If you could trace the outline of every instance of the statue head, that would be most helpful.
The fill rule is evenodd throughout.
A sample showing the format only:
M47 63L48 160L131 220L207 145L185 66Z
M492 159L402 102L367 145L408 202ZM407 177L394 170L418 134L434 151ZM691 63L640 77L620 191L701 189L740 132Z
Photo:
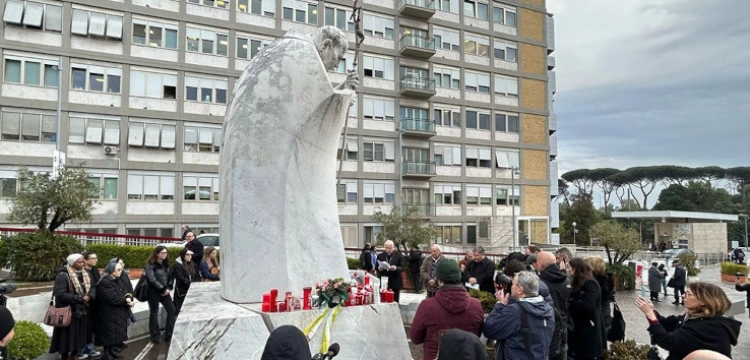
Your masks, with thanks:
M318 49L319 54L326 70L333 70L338 64L340 60L344 59L348 48L348 42L343 32L339 29L333 26L324 26L319 28L313 36L313 41Z

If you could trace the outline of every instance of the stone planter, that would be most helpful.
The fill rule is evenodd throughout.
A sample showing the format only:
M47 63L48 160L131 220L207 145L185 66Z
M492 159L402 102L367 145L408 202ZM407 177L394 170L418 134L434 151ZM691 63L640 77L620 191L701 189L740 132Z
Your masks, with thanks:
M735 274L729 275L721 273L720 278L722 282L732 283L736 283L737 277ZM747 282L747 278L745 277L741 277L741 284L745 284Z
M128 274L129 279L131 280L135 280L139 279L142 274L144 270L143 268L131 268L126 270Z

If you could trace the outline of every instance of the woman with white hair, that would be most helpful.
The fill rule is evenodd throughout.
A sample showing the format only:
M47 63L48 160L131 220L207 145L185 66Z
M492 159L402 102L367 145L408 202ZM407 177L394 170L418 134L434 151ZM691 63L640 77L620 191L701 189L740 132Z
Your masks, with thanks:
M94 299L96 295L94 285L84 269L85 263L83 255L79 254L72 254L67 257L67 263L60 269L54 284L53 295L55 302L55 307L59 308L71 306L72 319L70 325L66 327L54 327L51 343L50 353L59 352L63 360L77 360L79 352L86 344L91 335L91 326L88 308L90 301Z

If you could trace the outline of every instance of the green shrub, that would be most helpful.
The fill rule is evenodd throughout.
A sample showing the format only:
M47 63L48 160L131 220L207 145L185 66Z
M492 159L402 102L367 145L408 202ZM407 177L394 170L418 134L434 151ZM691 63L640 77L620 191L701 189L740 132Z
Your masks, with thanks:
M616 342L611 344L608 350L604 351L603 360L641 360L646 359L651 346L642 344L640 345L631 339L623 342Z
M678 256L680 264L685 268L687 272L687 276L698 276L701 270L697 266L697 259L698 259L697 255L682 254Z
M44 354L49 350L50 342L44 330L38 325L29 321L17 321L14 327L15 335L11 341L6 346L8 358L20 360L33 360Z
M6 264L8 260L7 248L5 239L8 237L0 235L0 266L4 267Z
M470 289L469 293L471 297L479 299L483 310L485 314L489 314L494 308L497 303L497 300L494 295L486 292L474 289Z
M120 258L125 264L126 268L141 268L145 267L149 257L156 246L135 246L107 244L91 244L86 247L86 251L96 253L100 261L98 266L102 268L106 266L110 259L115 258ZM179 256L179 254L183 247L168 247L168 258L170 263L174 263Z
M630 267L626 265L622 264L615 264L609 265L608 263L606 271L610 273L613 273L616 278L617 282L616 286L620 290L634 290L636 281L635 276L635 271Z
M748 266L744 265L737 264L733 262L723 262L721 265L721 273L725 275L734 276L739 272L747 276L748 274Z
M79 253L83 251L83 247L76 238L69 236L54 234L45 229L30 233L19 233L4 240L8 261L10 261L13 274L16 278L23 280L51 280L55 278L60 267L64 262L67 256L73 253Z
M356 270L360 268L360 264L359 259L347 258L348 269L352 270Z

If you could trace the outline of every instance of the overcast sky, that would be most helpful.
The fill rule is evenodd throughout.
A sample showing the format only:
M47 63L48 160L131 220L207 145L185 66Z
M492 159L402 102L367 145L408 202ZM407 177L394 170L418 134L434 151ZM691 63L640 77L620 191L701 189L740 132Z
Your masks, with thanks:
M552 55L556 58L557 86L555 109L558 116L558 151L559 173L580 168L614 167L623 169L631 166L670 164L689 166L750 166L750 5L749 0L547 0L548 11L555 15L556 49Z

